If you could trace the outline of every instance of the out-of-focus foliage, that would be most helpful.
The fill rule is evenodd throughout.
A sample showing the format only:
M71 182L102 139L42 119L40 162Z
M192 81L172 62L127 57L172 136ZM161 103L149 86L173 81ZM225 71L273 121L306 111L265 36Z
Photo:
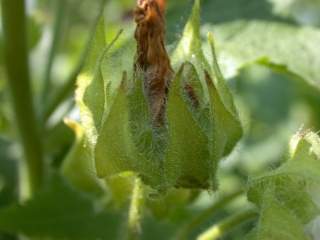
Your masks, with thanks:
M6 206L16 199L18 195L18 190L16 186L18 181L17 179L18 169L17 162L12 153L12 145L8 141L1 138L0 139L0 154L1 152L0 159L0 207Z
M275 13L279 14L285 17L289 17L295 20L299 23L308 25L319 26L320 22L319 14L320 6L320 2L317 0L294 0L288 1L274 0L270 0L271 4L272 2L274 6L273 8Z
M319 73L318 71L320 50L314 46L320 41L320 32L317 28L292 26L292 25L274 22L251 21L247 22L238 21L230 24L221 25L212 28L216 37L221 44L221 55L225 56L227 62L234 63L236 70L250 63L257 61L263 64L269 65L279 71L295 75L303 79L313 86L318 89L320 85L318 77Z
M89 161L90 159L90 151L88 150L89 146L85 141L83 128L77 123L71 121L65 120L68 125L74 132L76 140L73 146L63 162L62 171L69 181L80 190L87 192L92 192L93 194L100 195L104 193L104 184L97 179L94 166L93 161Z
M289 157L287 147L290 137L301 127L317 132L320 128L320 54L319 49L320 35L319 0L201 0L201 26L190 23L183 28L189 17L194 0L167 0L167 48L171 55L177 76L176 80L187 81L195 88L198 95L204 96L200 103L204 106L211 100L213 104L197 112L190 107L184 94L180 92L177 81L169 103L169 119L188 119L188 124L171 125L172 130L189 136L192 147L186 147L177 140L170 158L175 170L171 178L176 179L176 171L180 169L183 174L191 172L200 179L207 178L208 172L216 178L213 185L218 189L214 194L201 191L192 191L184 189L171 189L164 193L145 186L145 208L143 215L141 239L178 239L180 230L185 226L192 226L186 238L194 239L205 229L233 214L252 206L243 195L215 212L209 210L226 194L247 187L249 200L256 205L259 218L225 235L222 239L278 239L299 240L311 238L316 239L320 228L314 218L319 215L318 208L317 186L319 182L319 167L318 138L315 133L301 131L292 139ZM53 176L44 189L28 201L18 205L18 166L22 162L15 160L20 153L15 143L18 139L7 87L3 58L3 37L0 28L0 138L0 160L0 229L4 232L51 239L116 239L126 231L126 224L119 221L126 218L135 176L128 172L106 179L98 179L95 167L102 171L97 173L104 177L109 170L132 170L110 164L105 159L125 154L123 147L129 148L134 145L147 152L151 135L145 103L142 94L136 94L141 88L141 84L127 96L135 53L134 26L131 15L135 0L106 0L104 16L96 23L103 0L33 0L28 2L28 26L33 92L38 115L42 116L50 103L67 83L84 55L84 66L77 78L77 93L72 81L66 95L42 127L42 138L46 148L46 162L63 176ZM214 153L220 157L229 154L240 134L238 117L234 118L234 108L238 108L245 135L234 151L222 161L214 161L214 171L199 171L198 166L205 166L207 155ZM51 81L50 91L45 95L45 101L41 98L44 82L44 74L55 33L56 16L61 17L50 77ZM204 120L211 113L217 118L225 116L213 124L222 129L221 134L208 130L208 124ZM133 128L143 129L143 134L130 139L126 138L126 124ZM210 153L200 148L207 139L217 139ZM128 103L127 107L117 107L119 88ZM207 32L212 32L217 56L214 60ZM147 175L160 174L161 168L146 168ZM198 161L176 161L183 154L185 159L198 155ZM193 219L205 212L206 217L193 226ZM208 85L203 70L209 73L214 85ZM226 80L221 79L220 72L213 68L219 65ZM122 141L109 144L116 134ZM65 116L73 120L68 120L71 130L63 122ZM231 92L236 106L229 105ZM90 46L88 55L83 54L89 41ZM111 44L121 28L123 33ZM0 234L0 239L13 239ZM176 106L178 101L182 104L176 112ZM118 116L113 120L108 119L109 115ZM130 121L122 123L126 116ZM117 153L113 147L119 144ZM182 63L184 68L179 72Z
M54 173L47 185L42 191L37 193L34 199L26 202L22 205L14 205L8 208L0 210L0 229L4 229L7 232L18 233L22 233L28 236L39 238L68 239L113 239L117 234L117 226L120 226L120 218L114 214L103 210L102 206L100 206L87 196L80 192L78 192L74 189L60 177Z

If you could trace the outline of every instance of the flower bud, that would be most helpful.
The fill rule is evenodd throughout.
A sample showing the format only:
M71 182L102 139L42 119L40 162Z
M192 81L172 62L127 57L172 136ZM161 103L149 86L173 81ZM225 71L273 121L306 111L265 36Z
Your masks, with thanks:
M98 176L103 178L113 176L127 171L136 173L145 183L158 190L173 188L216 189L217 184L215 179L218 162L221 158L229 154L242 136L242 127L230 92L220 71L214 49L212 36L209 36L213 59L209 62L204 56L201 45L200 30L200 1L196 0L191 17L186 26L182 38L172 56L171 60L165 49L164 38L164 23L163 12L156 1L150 0L138 1L138 6L135 12L135 19L137 23L135 38L137 43L136 54L132 65L124 64L119 60L134 55L127 51L131 43L106 56L106 60L100 65L105 88L104 109L100 124L96 129L96 137L92 144L92 155L94 159ZM94 110L88 107L91 115L95 115ZM89 117L87 112L81 116ZM121 73L123 79L118 79ZM116 66L113 62L120 62ZM91 83L87 88L95 85Z

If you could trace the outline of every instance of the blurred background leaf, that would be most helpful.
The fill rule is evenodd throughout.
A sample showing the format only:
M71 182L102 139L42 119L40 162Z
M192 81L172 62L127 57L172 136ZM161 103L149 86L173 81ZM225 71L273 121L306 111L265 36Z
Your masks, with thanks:
M18 199L18 163L16 157L13 152L13 146L9 141L4 139L0 137L0 209L10 204ZM0 231L0 239L7 240L12 240L15 238Z
M18 181L18 164L13 152L13 148L12 144L8 141L0 137L0 194L0 207L2 207L17 199L18 195L17 183Z
M34 198L29 200L23 204L15 204L9 207L0 210L0 229L10 233L22 233L27 236L39 238L64 239L81 239L85 240L92 239L115 239L118 233L118 227L121 226L119 216L113 213L105 211L99 204L82 193L77 191L56 174L54 174L45 188L36 194Z

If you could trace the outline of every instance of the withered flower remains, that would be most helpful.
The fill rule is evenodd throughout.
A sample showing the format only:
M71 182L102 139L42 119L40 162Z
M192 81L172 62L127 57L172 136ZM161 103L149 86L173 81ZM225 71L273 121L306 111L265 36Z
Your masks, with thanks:
M165 48L165 32L164 9L164 1L148 0L138 0L134 15L137 26L135 33L135 37L137 42L137 53L135 65L135 69L136 73L142 73L144 80L144 86L146 94L147 95L151 111L153 124L158 125L163 125L167 94L170 81L173 75L173 71L171 67L169 57Z

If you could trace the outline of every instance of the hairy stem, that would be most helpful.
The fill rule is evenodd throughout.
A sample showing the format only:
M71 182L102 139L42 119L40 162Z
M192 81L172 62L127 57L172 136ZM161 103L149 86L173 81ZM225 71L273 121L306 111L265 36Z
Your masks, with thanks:
M28 175L31 194L37 190L38 190L42 183L44 174L43 154L42 141L40 140L40 136L32 98L28 58L28 50L26 24L25 4L23 0L2 0L2 17L4 34L5 48L5 56L8 84L10 90L15 117L22 146L23 146L24 153Z
M65 17L66 9L65 4L66 6L66 2L62 0L56 0L55 5L55 18L53 31L53 35L51 45L49 52L48 59L45 67L43 83L44 84L43 88L42 97L43 102L45 103L51 88L51 74L55 56L58 49L58 47L62 31L64 21Z
M234 229L238 227L244 223L257 217L257 213L254 209L251 209L238 213L224 220L219 223L214 225L204 232L197 237L197 240L215 240L219 239L224 235L233 229Z
M128 240L136 240L140 239L141 229L141 221L144 203L144 192L142 180L137 177L135 181L135 183L132 195L129 212L128 219Z
M211 217L218 211L223 208L223 207L243 194L243 190L239 190L239 191L234 192L224 196L217 201L210 207L202 212L198 215L191 219L191 221L189 222L184 226L182 228L178 233L177 239L182 240L184 240L188 238L189 234L207 220Z
M91 43L92 43L94 36L94 32L99 21L99 20L103 13L106 0L101 0L101 2L99 8L99 12L95 19L94 23L89 33L87 42L86 43L82 53L81 54L78 62L74 69L69 76L65 84L58 91L53 97L51 101L49 102L48 106L45 110L43 115L43 119L44 123L49 119L51 115L57 108L60 104L70 96L73 91L75 86L76 80L84 65L87 57L89 53Z

